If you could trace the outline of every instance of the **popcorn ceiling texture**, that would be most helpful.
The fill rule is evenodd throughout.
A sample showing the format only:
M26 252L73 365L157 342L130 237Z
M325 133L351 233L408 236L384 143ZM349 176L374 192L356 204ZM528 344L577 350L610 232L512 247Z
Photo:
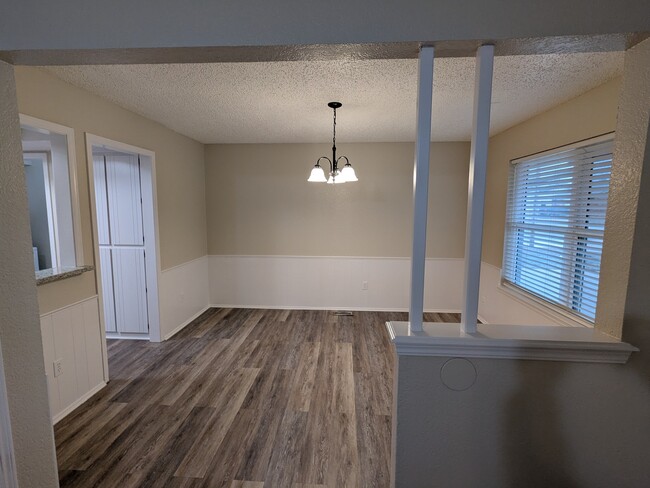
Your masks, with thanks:
M331 129L331 111L325 104L334 99L344 104L339 111L337 140L341 142L389 142L414 140L417 78L417 60L354 60L203 64L70 66L46 68L52 73L64 80L92 92L203 143L282 143L327 142ZM623 67L623 52L609 52L496 57L495 61L491 132L495 134L620 75ZM435 60L432 141L468 141L471 133L475 59L471 58L443 58Z

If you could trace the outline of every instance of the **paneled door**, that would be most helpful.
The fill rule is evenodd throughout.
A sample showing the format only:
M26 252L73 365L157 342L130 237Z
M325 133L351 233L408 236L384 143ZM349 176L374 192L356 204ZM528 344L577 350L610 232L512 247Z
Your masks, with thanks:
M145 335L149 332L147 300L146 273L142 205L140 165L138 156L119 153L93 154L96 206L101 268L106 330L109 334L118 336Z

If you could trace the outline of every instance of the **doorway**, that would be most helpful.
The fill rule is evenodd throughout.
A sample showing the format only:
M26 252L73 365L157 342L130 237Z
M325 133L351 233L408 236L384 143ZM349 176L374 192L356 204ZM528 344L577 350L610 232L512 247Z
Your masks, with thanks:
M87 134L87 145L95 246L95 261L98 265L97 283L103 332L106 339L137 339L157 342L161 341L158 301L158 276L160 268L158 254L157 221L155 199L155 154L147 150Z

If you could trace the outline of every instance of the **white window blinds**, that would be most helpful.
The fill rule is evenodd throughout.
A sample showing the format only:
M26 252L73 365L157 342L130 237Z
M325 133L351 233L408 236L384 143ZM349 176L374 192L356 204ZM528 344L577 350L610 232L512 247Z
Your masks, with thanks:
M505 281L584 318L593 323L595 317L604 229L612 161L613 143L610 135L576 145L513 161L509 180L507 206L503 274Z

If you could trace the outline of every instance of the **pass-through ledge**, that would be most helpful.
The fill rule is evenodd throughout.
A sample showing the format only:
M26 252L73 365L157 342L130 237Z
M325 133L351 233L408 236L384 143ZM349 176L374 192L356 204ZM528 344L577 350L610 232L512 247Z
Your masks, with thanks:
M431 356L511 359L606 363L626 363L632 352L639 351L636 347L590 328L580 327L478 324L477 333L467 334L461 332L460 324L442 323L423 323L423 332L410 332L408 322L394 321L385 323L398 356Z

